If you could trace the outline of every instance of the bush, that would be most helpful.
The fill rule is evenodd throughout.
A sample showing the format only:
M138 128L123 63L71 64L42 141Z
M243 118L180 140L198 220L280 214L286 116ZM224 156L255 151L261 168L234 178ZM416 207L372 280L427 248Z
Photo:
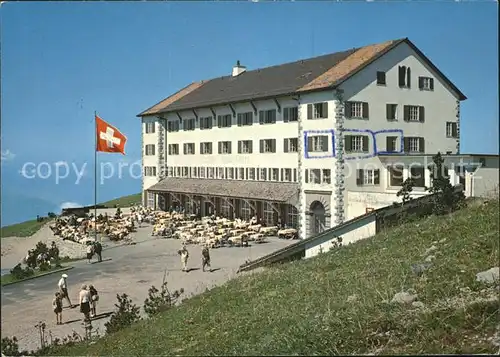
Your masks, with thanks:
M177 290L172 293L171 294L167 287L167 282L164 282L161 287L161 291L154 286L151 287L148 292L148 297L144 302L144 310L148 317L153 317L159 313L167 310L174 306L184 292L184 289Z
M48 217L50 218L54 218L58 216L53 212L48 212Z
M14 336L13 338L5 337L1 339L1 353L6 356L20 356L22 355L19 350L18 339Z
M23 269L20 263L19 263L12 269L10 271L11 276L15 279L20 280L30 277L34 275L34 270L29 267L27 267Z
M50 263L46 262L42 262L39 266L39 271L48 271L52 268L51 267Z
M444 160L439 152L433 157L434 168L431 172L431 178L432 186L426 189L432 194L436 194L433 198L433 214L440 215L450 213L462 207L465 199L463 191L455 192L454 188L451 184L449 178L444 175L444 167L443 169Z
M111 316L110 320L105 323L106 333L109 334L116 332L126 327L127 327L140 320L139 311L141 309L131 302L133 301L128 297L125 293L121 295L117 294L118 303L114 305L117 309Z

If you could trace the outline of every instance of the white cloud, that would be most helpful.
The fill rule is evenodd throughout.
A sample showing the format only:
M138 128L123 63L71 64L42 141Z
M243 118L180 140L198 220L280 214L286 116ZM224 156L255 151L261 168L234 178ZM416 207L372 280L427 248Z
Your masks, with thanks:
M16 155L8 149L6 150L2 150L1 153L1 160L2 162L7 161L13 160L14 159Z
M67 208L74 208L80 207L84 206L76 202L71 202L67 201L69 202L63 202L60 206L60 210Z

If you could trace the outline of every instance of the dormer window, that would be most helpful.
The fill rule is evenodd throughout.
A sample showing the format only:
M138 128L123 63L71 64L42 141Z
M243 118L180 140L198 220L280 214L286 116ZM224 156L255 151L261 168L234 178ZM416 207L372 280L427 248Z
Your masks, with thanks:
M399 66L399 86L402 88L410 88L411 86L411 71L409 67L403 66Z

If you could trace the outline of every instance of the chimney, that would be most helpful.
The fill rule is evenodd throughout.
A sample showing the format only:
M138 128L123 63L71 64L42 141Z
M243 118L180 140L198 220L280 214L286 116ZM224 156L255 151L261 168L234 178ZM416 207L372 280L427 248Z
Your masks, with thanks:
M238 60L236 64L233 68L232 72L232 76L235 77L246 71L246 67L240 65L240 61Z

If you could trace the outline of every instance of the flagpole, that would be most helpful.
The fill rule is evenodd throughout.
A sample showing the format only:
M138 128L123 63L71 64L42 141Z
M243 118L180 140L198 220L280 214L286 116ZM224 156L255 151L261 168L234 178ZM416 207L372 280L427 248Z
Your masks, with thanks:
M96 242L97 240L97 175L97 147L98 143L97 138L97 113L95 110L94 115L95 128L94 131L95 142L94 155L94 223L94 236Z

